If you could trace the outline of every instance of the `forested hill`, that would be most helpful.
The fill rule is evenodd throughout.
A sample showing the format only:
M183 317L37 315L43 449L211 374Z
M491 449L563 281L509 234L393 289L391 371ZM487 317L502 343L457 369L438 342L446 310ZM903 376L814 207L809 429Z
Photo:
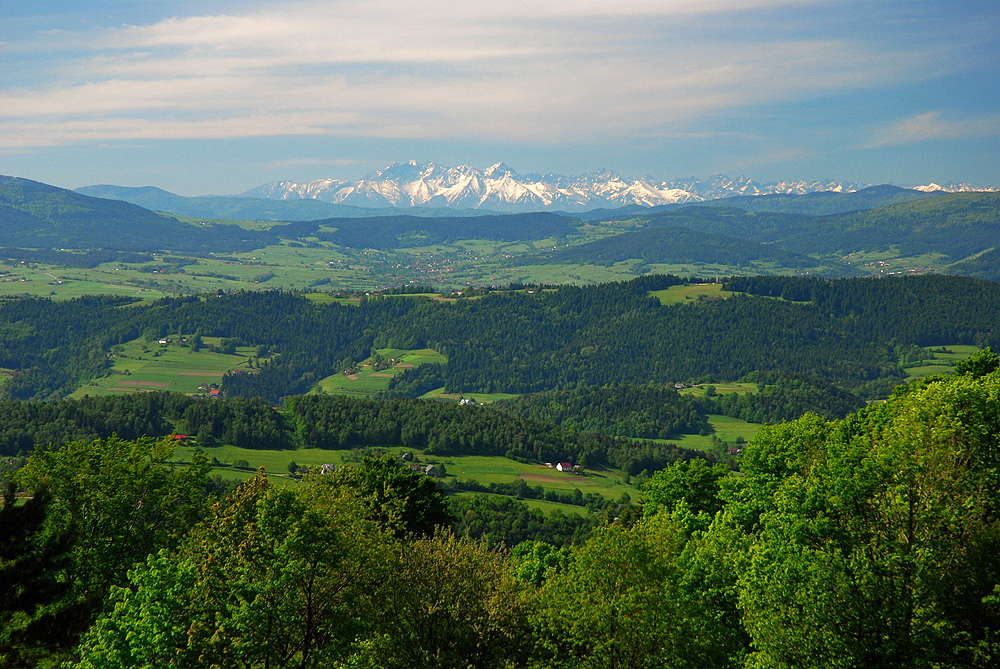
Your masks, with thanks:
M773 194L758 196L740 196L708 201L703 204L707 206L718 206L733 207L755 212L776 212L794 214L805 214L819 216L873 209L895 204L940 196L940 192L927 192L883 184L851 192L820 191L800 195L792 194Z
M827 285L830 298L814 305L767 298L743 297L665 307L647 296L648 287L665 285L670 277L648 277L621 284L560 288L554 292L531 295L497 294L447 308L423 305L392 325L378 341L400 347L432 346L448 354L444 383L451 392L489 391L525 392L618 382L671 381L705 378L736 379L756 370L773 370L793 374L819 375L844 387L859 388L879 379L902 380L895 345L926 345L963 342L990 345L997 340L1000 315L1000 285L962 278L933 276L892 279L855 279L826 282L788 278L789 285Z
M911 346L955 344L1000 345L1000 284L964 278L936 276L826 281L791 278L732 279L730 288L762 294L665 306L648 293L683 282L678 277L652 276L627 282L529 292L509 290L447 303L402 296L365 299L359 306L319 305L291 293L271 292L166 300L124 309L122 298L93 298L57 303L32 298L0 302L0 366L16 372L1 389L8 398L39 399L63 396L93 377L108 373L113 346L144 336L150 339L176 334L222 337L247 346L267 345L276 354L254 374L228 374L223 381L224 393L272 400L309 391L320 380L367 358L373 348L432 348L448 356L445 365L405 372L392 383L406 385L416 376L429 373L420 383L454 392L527 392L613 383L671 382L698 379L735 380L753 372L771 372L799 377L815 377L869 397L883 396L904 378L899 363Z
M189 252L220 251L245 251L265 245L265 236L258 232L245 230L236 226L207 226L200 228L125 202L91 197L26 179L0 176L0 245L13 247L94 249L101 248L129 251L148 251L164 249Z
M1000 193L952 193L861 211L820 216L765 211L746 211L723 203L687 207L640 217L651 226L668 226L726 235L764 244L771 244L794 253L846 254L858 251L875 251L897 246L902 257L938 252L956 262L970 255L1000 246Z
M435 217L406 215L402 216L383 216L360 219L335 218L289 226L289 231L301 234L311 228L309 233L324 241L355 248L373 248L382 250L444 243L464 239L484 239L504 241L537 240L565 236L574 232L580 223L576 218L547 212L464 217L445 216Z
M758 263L773 263L777 266L800 269L813 268L820 264L816 259L800 254L786 251L774 245L766 245L726 235L677 227L655 227L638 230L548 253L536 259L534 263L565 262L577 264L601 264L608 265L630 259L639 259L648 264L719 264L747 269ZM852 267L836 262L834 272L839 275L852 274L856 272Z

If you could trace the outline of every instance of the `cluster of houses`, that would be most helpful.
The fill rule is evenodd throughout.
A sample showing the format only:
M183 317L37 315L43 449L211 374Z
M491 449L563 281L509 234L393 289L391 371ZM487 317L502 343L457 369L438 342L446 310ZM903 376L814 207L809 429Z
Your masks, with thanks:
M207 390L207 397L220 397L220 389L218 384L214 383L208 384L204 383L199 386L199 391L203 391L195 396L201 397L205 396Z

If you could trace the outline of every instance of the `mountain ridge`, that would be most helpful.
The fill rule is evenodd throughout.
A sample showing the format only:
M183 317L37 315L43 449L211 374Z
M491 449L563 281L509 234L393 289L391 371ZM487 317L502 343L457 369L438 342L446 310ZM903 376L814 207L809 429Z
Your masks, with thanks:
M405 163L395 163L369 173L358 180L321 179L302 183L283 181L267 183L245 192L240 196L281 200L314 199L332 203L374 208L420 209L425 207L479 209L501 212L522 212L534 210L558 210L575 213L596 209L611 209L633 206L650 207L708 201L736 197L755 197L779 195L805 195L819 192L852 193L874 187L866 183L832 180L759 182L744 176L733 178L718 173L704 181L694 177L666 181L647 176L632 179L610 170L599 170L576 176L530 173L520 174L501 161L481 171L466 165L451 167L412 160ZM991 192L994 188L974 188L966 184L939 185L932 183L907 190L917 194L978 190Z

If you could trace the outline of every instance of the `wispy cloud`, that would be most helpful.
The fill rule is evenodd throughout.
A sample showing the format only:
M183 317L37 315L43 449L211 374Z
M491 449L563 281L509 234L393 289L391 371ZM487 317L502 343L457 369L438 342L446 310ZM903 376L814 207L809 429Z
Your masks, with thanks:
M800 9L821 3L798 0L564 0L542 3L407 2L403 0L347 0L340 2L283 3L278 9L255 9L229 15L177 17L154 23L59 36L59 46L43 37L11 48L34 49L39 61L48 60L37 84L0 90L0 148L43 146L98 140L223 138L315 134L392 138L560 141L592 137L635 137L667 132L699 132L698 121L713 114L730 114L747 106L790 102L940 75L953 65L945 46L899 49L846 36L828 40L774 30L741 34L737 27L746 14L773 9Z
M1000 114L957 120L945 119L942 110L935 110L902 119L890 125L874 130L871 141L859 147L865 149L912 144L934 140L941 140L996 136L1000 135Z

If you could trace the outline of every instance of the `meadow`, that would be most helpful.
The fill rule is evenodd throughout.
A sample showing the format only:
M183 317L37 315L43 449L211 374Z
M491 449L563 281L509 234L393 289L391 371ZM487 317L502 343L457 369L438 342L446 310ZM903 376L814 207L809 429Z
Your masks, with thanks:
M205 348L195 351L189 342L181 341L186 337L178 334L167 337L172 341L168 344L138 339L114 348L110 375L91 380L75 391L70 397L74 398L140 391L168 391L189 394L207 394L209 390L201 388L202 385L219 384L226 372L237 370L246 373L255 373L250 365L256 354L256 347L237 347L234 355L212 352L206 347L221 343L220 338L206 337L202 339Z
M332 394L342 394L359 397L373 397L388 390L389 384L392 378L408 369L427 363L447 363L447 357L431 349L408 350L385 348L376 350L378 359L385 360L393 359L398 361L385 369L376 369L377 358L373 356L358 364L349 375L346 370L324 378L318 382L313 392Z
M485 486L495 483L509 484L520 478L529 486L563 494L579 489L582 494L592 493L617 502L625 492L634 500L639 500L640 490L626 481L623 472L610 469L588 470L582 475L560 472L543 464L523 463L501 457L479 456L426 456L420 451L398 447L388 447L380 450L398 457L405 452L415 456L413 462L422 466L433 464L444 469L443 481L476 482ZM363 453L349 450L301 449L293 450L261 450L238 448L230 444L203 449L215 466L212 473L226 480L241 482L250 478L262 466L275 484L287 485L299 480L289 475L289 464L313 467L329 464L337 466L359 462ZM536 500L524 500L545 511L574 509L577 513L583 513L580 507ZM199 448L195 445L182 445L175 448L173 462L189 462L193 453ZM237 468L232 465L243 460L250 466Z
M952 373L955 364L969 357L979 349L974 345L948 345L939 347L925 347L925 350L931 353L933 357L933 361L923 361L912 366L904 367L908 381L938 374Z
M651 291L650 295L656 298L664 305L678 304L689 300L706 299L720 299L732 296L733 292L722 290L722 283L702 283L700 284L676 285L663 290Z

